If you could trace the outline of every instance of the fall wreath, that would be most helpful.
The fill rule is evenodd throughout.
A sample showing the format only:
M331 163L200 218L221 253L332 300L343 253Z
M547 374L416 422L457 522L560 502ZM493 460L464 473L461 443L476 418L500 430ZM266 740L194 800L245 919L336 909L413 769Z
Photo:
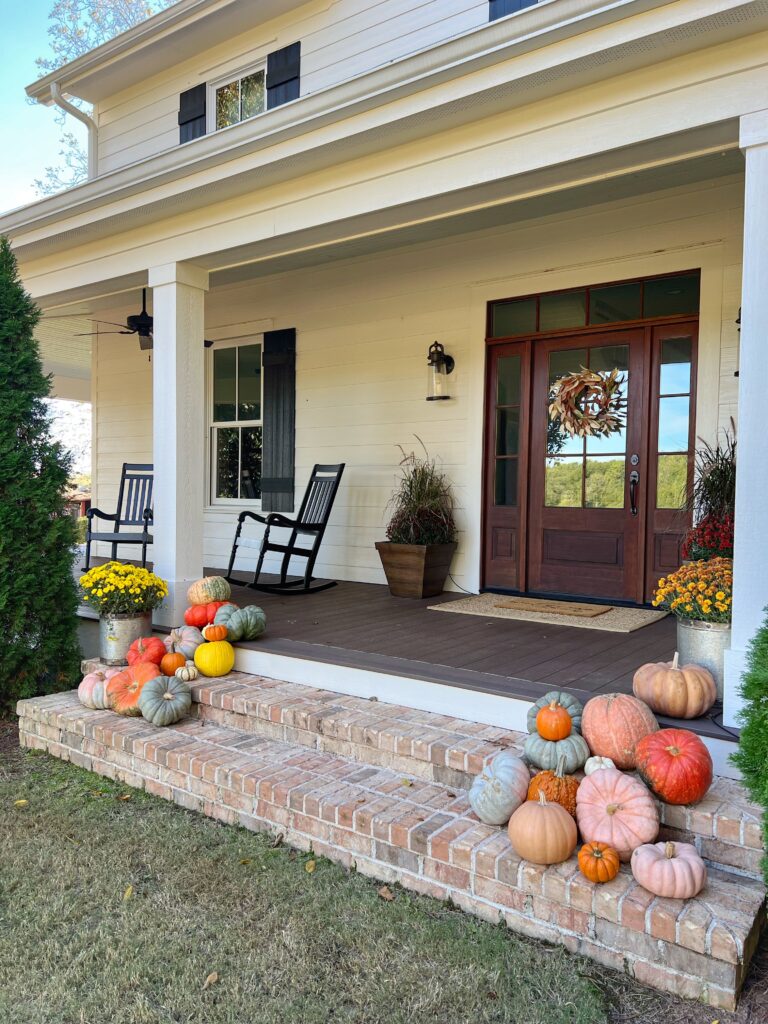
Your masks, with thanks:
M589 370L583 367L578 371L563 376L555 383L550 394L549 414L550 420L557 421L560 428L571 437L608 436L621 430L624 426L626 405L622 389L621 371L615 368L608 373Z

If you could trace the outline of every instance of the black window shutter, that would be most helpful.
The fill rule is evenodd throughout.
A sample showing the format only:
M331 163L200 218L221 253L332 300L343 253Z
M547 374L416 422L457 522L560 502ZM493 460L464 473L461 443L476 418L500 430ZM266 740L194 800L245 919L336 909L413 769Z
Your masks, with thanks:
M202 136L206 134L206 105L207 87L205 82L180 94L180 107L178 117L180 132L180 143L184 143Z
M536 4L538 0L490 0L490 20L492 21Z
M282 49L269 54L267 58L267 74L266 78L267 96L267 108L271 109L298 98L300 94L301 43L297 42Z
M296 329L284 329L265 333L262 358L264 378L263 387L263 418L261 498L263 511L292 512L294 505L296 384L295 378Z

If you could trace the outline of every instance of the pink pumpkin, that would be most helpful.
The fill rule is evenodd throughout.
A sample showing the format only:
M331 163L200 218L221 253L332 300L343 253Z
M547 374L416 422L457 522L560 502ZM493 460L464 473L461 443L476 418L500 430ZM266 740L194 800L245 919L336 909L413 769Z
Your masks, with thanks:
M85 675L78 687L78 698L83 705L91 709L105 710L109 708L106 692L106 682L120 672L121 668L108 668L106 669L97 669Z
M631 869L636 882L658 897L681 899L689 899L695 896L703 889L707 879L707 870L704 862L692 844L669 842L642 845L633 851L631 861Z
M606 768L587 776L579 786L576 796L576 817L584 842L604 842L617 851L622 861L629 861L632 851L642 844L651 842L656 838L659 828L659 816L656 803L648 790L640 781L613 768Z

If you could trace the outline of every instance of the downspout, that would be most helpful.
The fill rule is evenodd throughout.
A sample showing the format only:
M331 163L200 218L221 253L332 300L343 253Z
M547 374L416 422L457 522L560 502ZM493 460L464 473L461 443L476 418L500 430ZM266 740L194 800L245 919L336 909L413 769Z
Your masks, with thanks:
M57 83L52 81L50 88L51 96L55 105L86 125L88 132L88 178L92 179L98 176L98 127L93 118L81 110L63 96Z

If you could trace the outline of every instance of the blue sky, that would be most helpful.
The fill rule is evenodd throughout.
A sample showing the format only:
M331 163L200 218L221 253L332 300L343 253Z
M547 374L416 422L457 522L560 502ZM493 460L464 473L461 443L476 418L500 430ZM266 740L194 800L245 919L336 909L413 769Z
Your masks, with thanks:
M36 196L32 180L42 176L46 166L58 163L59 127L56 123L54 109L27 103L24 87L38 77L34 59L48 53L47 30L51 0L0 0L4 16L3 31L0 35L0 94L2 98L1 119L4 143L0 155L0 212L34 201ZM84 138L85 128L68 116L68 128Z

